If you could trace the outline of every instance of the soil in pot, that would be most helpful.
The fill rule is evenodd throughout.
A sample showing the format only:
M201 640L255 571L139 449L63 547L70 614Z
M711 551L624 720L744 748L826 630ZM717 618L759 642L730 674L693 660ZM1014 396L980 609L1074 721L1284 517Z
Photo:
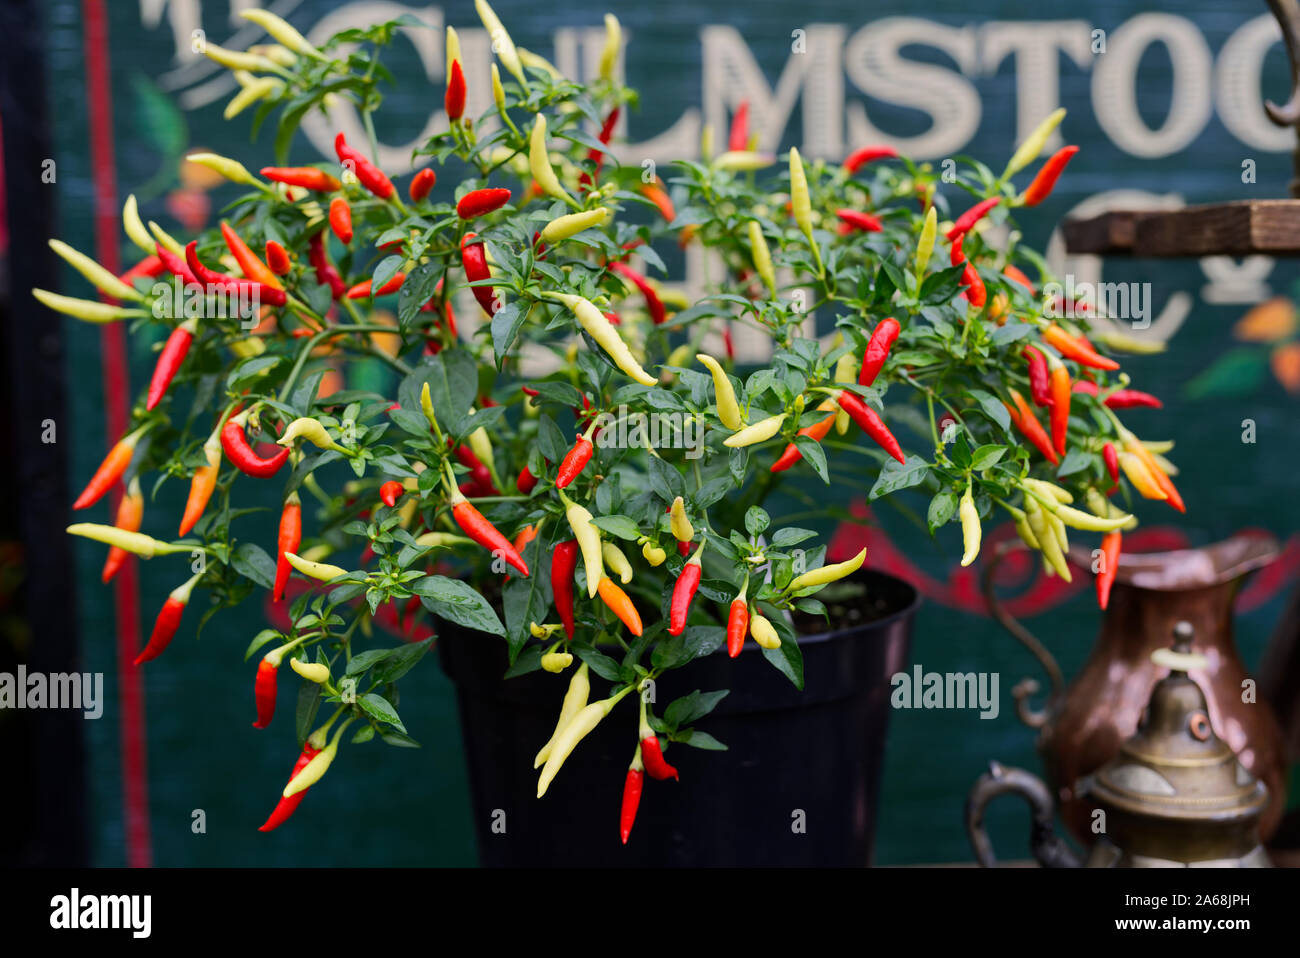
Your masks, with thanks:
M751 641L736 660L719 651L661 676L656 691L659 714L673 700L692 691L732 690L697 726L728 746L722 753L673 744L665 756L680 771L680 781L646 781L637 822L627 847L619 839L619 809L626 770L636 745L637 709L631 699L619 706L578 746L542 799L537 799L533 756L550 735L570 676L537 672L505 681L506 645L500 638L442 623L437 644L444 669L457 686L480 859L486 866L862 866L870 863L892 675L907 668L912 623L920 599L910 584L866 569L849 579L866 591L858 603L827 595L828 608L852 625L827 632L820 617L797 620L802 649L806 690L799 692ZM593 699L605 693L609 683L593 675Z

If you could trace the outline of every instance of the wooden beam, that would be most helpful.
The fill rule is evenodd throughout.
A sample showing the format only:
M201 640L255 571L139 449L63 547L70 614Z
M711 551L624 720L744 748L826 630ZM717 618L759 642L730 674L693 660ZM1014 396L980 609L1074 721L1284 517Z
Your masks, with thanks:
M1148 258L1193 257L1212 255L1242 256L1256 253L1278 256L1300 256L1300 199L1268 199L1229 202L1162 211L1115 210L1087 219L1066 221L1063 225L1067 251L1072 254L1125 255Z

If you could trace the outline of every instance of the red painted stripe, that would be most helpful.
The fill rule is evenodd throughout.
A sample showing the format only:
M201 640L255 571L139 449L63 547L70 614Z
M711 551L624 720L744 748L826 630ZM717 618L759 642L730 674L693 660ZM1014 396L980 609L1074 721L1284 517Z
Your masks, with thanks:
M131 867L149 867L152 863L144 722L144 703L140 670L133 665L140 634L140 617L136 562L130 560L114 580L115 615L117 638L117 675L121 701L120 735L124 825L127 865ZM118 205L115 172L107 13L103 0L83 0L82 8L85 25L86 96L89 119L94 201L95 256L110 273L120 274L118 238ZM107 435L115 438L125 432L129 418L129 374L124 323L101 326L101 341ZM122 491L114 489L113 514Z

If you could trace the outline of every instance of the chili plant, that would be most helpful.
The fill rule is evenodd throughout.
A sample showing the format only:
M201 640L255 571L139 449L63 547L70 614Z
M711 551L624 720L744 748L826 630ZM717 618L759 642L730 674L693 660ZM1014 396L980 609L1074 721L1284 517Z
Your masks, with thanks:
M128 322L133 336L167 338L143 404L73 508L90 507L119 480L133 489L115 525L79 523L68 530L142 557L197 554L201 560L170 596L139 663L162 655L194 594L204 596L203 620L263 589L278 603L295 576L308 584L288 605L289 628L253 635L256 728L271 727L283 660L304 680L297 717L298 762L264 830L281 825L333 762L343 739L413 745L396 707L396 683L428 651L428 641L387 648L372 642L368 622L390 610L501 637L514 674L572 671L553 736L538 752L539 798L583 737L604 720L627 722L631 762L620 830L626 842L644 778L677 778L664 747L724 748L697 725L727 692L693 693L656 713L647 688L666 672L709 654L739 655L749 638L798 687L804 678L794 619L828 614L817 593L863 566L864 553L830 564L816 533L770 516L763 504L791 475L877 498L906 490L926 495L929 530L960 525L964 566L979 555L982 523L1001 509L1052 573L1068 580L1066 527L1108 535L1093 564L1103 606L1129 514L1107 497L1140 495L1183 508L1161 448L1141 442L1117 417L1114 399L1128 384L1115 361L1086 339L1087 323L1060 320L1023 269L1050 280L1043 258L1021 245L1010 214L1046 196L1075 149L1059 152L1025 191L1015 184L1062 118L1055 113L1017 149L1002 174L965 159L948 181L886 147L864 146L841 164L757 152L740 109L724 152L677 164L666 183L618 157L616 120L637 98L615 79L620 29L612 16L597 80L580 85L514 43L485 2L476 5L493 39L492 109L474 122L464 116L465 78L455 29L447 28L446 126L415 152L420 169L404 192L373 162L383 51L399 29L426 29L412 18L341 32L318 48L266 11L245 11L277 41L242 52L205 47L242 85L226 113L256 108L255 129L278 111L272 160L258 175L226 156L191 155L241 188L219 228L181 242L125 204L124 231L146 257L121 279L61 242L52 246L116 305L35 291L50 308L90 322ZM335 139L336 162L286 167L297 125L310 110L334 117L347 100L359 111L368 144ZM671 244L702 244L712 271L704 297L688 303L654 279ZM190 484L178 540L141 533L140 481ZM393 372L388 392L322 388L328 367L379 361ZM741 374L730 351L733 324L756 330L772 345L769 365ZM279 524L246 507L249 489L273 481L282 492ZM395 326L375 313L381 299L396 310Z

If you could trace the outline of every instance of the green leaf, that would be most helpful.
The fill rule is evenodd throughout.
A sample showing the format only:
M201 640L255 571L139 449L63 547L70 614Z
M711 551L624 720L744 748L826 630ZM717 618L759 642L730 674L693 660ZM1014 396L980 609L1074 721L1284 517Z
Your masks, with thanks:
M1005 431L1009 430L1011 423L1010 417L1006 408L1001 401L991 394L983 390L973 389L969 393L980 405L982 411Z
M710 626L689 626L679 636L668 636L656 647L651 656L651 662L655 669L665 670L679 667L699 657L710 654L723 646L725 639L725 628Z
M367 693L357 698L357 704L368 714L380 721L394 726L399 732L405 733L406 730L393 706L383 697L374 693Z
M786 548L815 537L817 533L811 530L794 527L788 527L777 530L771 538L770 543L773 548L779 549Z
M746 531L752 536L760 536L770 525L770 516L765 510L758 506L752 506L747 510L744 520Z
M241 575L267 590L274 587L275 563L265 551L255 543L243 542L235 549L231 557L231 566Z
M613 514L594 517L591 523L601 530L624 540L634 541L640 537L641 533L635 521L624 515Z
M530 570L528 577L512 576L503 589L503 604L506 621L505 633L509 647L509 658L512 663L529 638L529 626L533 621L544 622L549 603L548 590L549 563L540 561L541 539L535 537L525 548L522 557Z
M892 458L887 460L869 494L869 500L874 500L882 496L917 485L926 479L929 469L929 464L919 456L907 456L906 462L901 464Z
M804 675L802 655L792 630L782 615L769 613L766 617L770 620L780 636L782 643L778 649L762 649L761 652L770 663L789 678L796 688L802 691L804 684ZM770 613L771 609L765 610Z
M1095 455L1083 449L1076 448L1069 450L1056 472L1057 477L1061 478L1081 471L1088 468L1095 459Z
M693 729L688 729L673 735L671 741L692 747L706 750L721 751L728 750L728 747L707 733Z
M708 693L703 693L697 690L672 702L665 710L663 715L665 723L672 729L687 726L713 711L723 698L729 694L729 689Z
M997 444L985 444L975 449L970 458L970 468L975 471L982 471L991 467L1001 460L1007 451L1007 447Z
M397 274L405 258L400 255L391 255L384 258L378 263L372 276L371 291L371 298L373 298L374 292L380 289Z
M495 611L483 596L464 581L439 575L432 575L421 578L408 586L413 593L420 596L422 604L437 616L470 629L501 636L505 635L506 631Z
M295 712L295 726L297 740L300 746L304 744L311 731L311 726L315 719L322 697L321 687L315 683L303 682L299 690Z
M247 649L244 656L244 661L246 661L260 648L269 643L282 639L282 634L274 629L263 629L254 637Z
M999 346L1014 342L1029 335L1037 328L1033 325L1019 322L1009 322L1004 325L995 329L990 338L993 344Z
M935 495L932 499L927 512L927 523L931 536L940 527L948 523L956 511L959 499L956 493L950 490L944 490Z
M417 265L408 275L398 294L398 309L397 313L400 327L404 330L412 323L425 303L429 302L435 292L440 273L438 264L433 262Z
M830 485L830 480L825 452L819 443L810 436L800 435L795 437L795 444L801 453L804 460L810 464L825 484Z
M1255 392L1264 379L1268 364L1268 350L1253 346L1242 346L1234 349L1222 355L1215 363L1192 379L1184 388L1183 393L1186 398L1196 400L1220 396L1246 396Z
M393 651L393 649L372 649L357 654L348 662L345 672L345 678L362 674L375 664L383 659Z
M511 302L496 312L491 321L491 332L496 362L499 370L507 357L520 329L528 314L521 308L519 302Z
M617 682L620 678L622 669L618 661L590 647L583 647L575 646L572 650L575 655L589 666L590 670L600 677L612 682Z
M413 668L428 652L433 640L432 637L417 643L409 643L392 650L382 661L372 674L375 681L382 683L390 683L395 682Z

